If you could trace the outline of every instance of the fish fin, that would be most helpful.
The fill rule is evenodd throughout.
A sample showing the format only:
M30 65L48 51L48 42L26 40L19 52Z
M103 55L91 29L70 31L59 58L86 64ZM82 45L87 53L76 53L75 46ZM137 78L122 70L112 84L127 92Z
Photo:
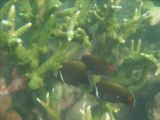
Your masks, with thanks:
M60 76L60 77L63 82L65 82L62 74L60 70L58 71Z
M95 87L96 97L99 98L98 90L96 84Z

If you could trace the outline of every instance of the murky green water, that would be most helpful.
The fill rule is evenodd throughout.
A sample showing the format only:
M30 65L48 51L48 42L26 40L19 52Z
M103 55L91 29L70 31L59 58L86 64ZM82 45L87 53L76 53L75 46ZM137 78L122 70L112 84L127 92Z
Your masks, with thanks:
M160 39L160 2L157 0L7 0L0 0L0 91L0 120L160 120L160 114Z

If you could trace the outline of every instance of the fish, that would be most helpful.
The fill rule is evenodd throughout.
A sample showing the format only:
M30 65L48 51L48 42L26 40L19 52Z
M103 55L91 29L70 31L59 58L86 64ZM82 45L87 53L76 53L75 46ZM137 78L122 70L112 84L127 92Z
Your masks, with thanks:
M62 65L62 67L59 71L60 76L61 80L68 84L70 84L76 86L77 86L81 84L89 84L89 80L88 78L86 65L83 62L79 61L66 61L68 62L64 62Z
M101 82L97 82L94 86L92 90L91 92L90 90L90 94L94 96L98 99L114 103L122 103L128 105L133 106L134 102L134 97L132 93L126 88L121 85L115 83L111 83L104 81L99 81Z
M116 71L116 70L114 65L109 63L105 60L99 56L93 55L84 55L83 57L82 55L81 61L84 62L87 67L87 70L91 71L93 74L100 75L113 75Z

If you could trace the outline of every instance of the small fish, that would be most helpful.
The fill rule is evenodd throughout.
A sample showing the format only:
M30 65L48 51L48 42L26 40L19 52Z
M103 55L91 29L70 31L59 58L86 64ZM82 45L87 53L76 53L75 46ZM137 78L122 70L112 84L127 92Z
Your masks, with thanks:
M97 83L96 84L93 89L90 93L95 96L99 99L100 99L114 103L120 102L121 103L133 106L134 100L134 98L131 92L126 88L118 84L105 82L106 81L102 81Z
M77 86L81 84L89 84L89 80L88 79L86 66L83 62L79 61L69 61L64 63L63 62L62 67L59 72L61 79L68 84L74 85Z
M99 56L91 55L85 55L83 56L82 56L81 60L86 64L87 68L87 70L91 71L93 74L100 75L110 75L114 74L116 70L114 66L115 65L110 64L106 61L100 57Z

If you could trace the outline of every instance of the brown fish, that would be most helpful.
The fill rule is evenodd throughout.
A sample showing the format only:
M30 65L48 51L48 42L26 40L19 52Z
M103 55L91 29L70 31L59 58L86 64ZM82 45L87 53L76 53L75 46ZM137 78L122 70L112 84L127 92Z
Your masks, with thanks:
M81 60L86 64L87 68L87 70L91 71L93 74L100 75L109 75L114 74L115 70L116 71L113 65L108 63L107 61L102 58L98 56L92 55L85 55L83 56L82 56Z
M132 105L133 107L134 98L131 92L126 88L118 84L105 82L103 81L97 83L96 84L91 92L91 94L95 96L99 99L100 99L114 103L118 102L123 103L128 105Z
M81 84L89 84L89 80L88 79L86 66L83 62L79 61L70 61L66 62L62 64L62 69L61 67L59 74L60 72L60 75L61 79L67 83L68 84L69 84L77 86Z

